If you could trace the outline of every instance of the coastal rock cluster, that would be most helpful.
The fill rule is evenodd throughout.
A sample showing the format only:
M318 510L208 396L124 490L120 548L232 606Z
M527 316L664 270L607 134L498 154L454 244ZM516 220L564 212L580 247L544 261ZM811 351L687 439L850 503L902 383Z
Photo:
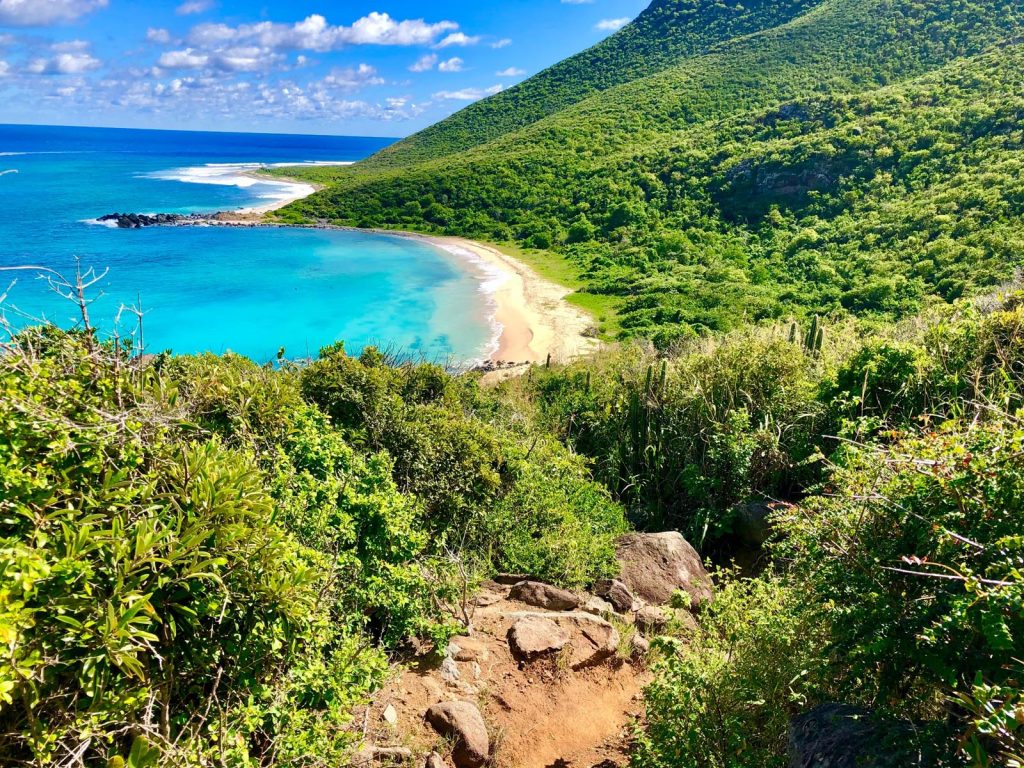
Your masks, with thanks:
M174 225L185 223L204 221L209 217L204 214L174 214L160 213L151 215L132 213L119 213L115 212L98 218L97 221L102 223L114 222L118 228L127 229L136 229L145 227Z

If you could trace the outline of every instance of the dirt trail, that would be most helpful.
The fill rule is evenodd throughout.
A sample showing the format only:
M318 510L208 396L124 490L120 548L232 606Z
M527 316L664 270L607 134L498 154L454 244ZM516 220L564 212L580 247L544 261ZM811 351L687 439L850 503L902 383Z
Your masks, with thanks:
M644 664L628 661L632 626L617 623L620 650L614 656L576 670L568 663L566 654L545 656L532 662L519 662L513 657L507 637L510 628L525 611L572 623L574 614L544 610L509 599L509 587L488 582L476 598L472 637L454 639L448 656L441 662L424 663L401 672L377 695L365 716L368 739L378 746L403 746L413 750L413 766L419 767L431 749L445 755L445 745L424 721L425 710L437 703L456 699L476 703L486 721L492 744L491 763L496 768L582 768L622 766L628 763L627 750L632 725L642 712L641 692L649 677ZM571 643L587 650L587 631L576 632Z

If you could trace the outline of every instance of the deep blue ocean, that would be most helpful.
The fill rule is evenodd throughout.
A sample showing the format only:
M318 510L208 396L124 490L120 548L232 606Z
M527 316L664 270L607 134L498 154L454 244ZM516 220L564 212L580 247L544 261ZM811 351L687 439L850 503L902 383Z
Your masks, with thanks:
M205 227L157 227L125 231L94 224L95 218L113 212L210 212L264 205L294 194L294 186L257 182L244 174L261 165L352 162L363 158L390 143L387 139L348 137L240 134L0 125L0 266L40 265L73 275L76 255L86 269L109 270L91 310L94 323L108 334L121 305L142 303L146 351L172 350L179 353L235 351L261 362L273 359L281 346L291 358L311 356L323 345L342 339L351 352L373 342L411 356L464 361L482 357L492 340L491 311L482 283L488 277L463 258L421 242L376 234L292 229ZM75 321L75 307L55 296L33 272L0 272L0 295L15 277L3 308L8 320L24 325L24 316L43 317L67 328Z

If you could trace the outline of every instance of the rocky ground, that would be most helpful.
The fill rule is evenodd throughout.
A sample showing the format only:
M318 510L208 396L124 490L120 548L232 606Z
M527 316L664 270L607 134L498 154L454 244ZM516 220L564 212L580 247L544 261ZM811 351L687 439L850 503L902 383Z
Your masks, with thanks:
M469 632L452 640L442 657L428 657L400 670L361 715L364 741L358 761L364 765L388 763L437 768L477 768L486 764L500 768L610 768L627 765L631 730L643 715L642 690L649 679L646 663L649 640L672 622L677 628L692 625L691 614L665 606L675 592L688 593L693 609L710 597L710 583L696 553L677 533L667 534L633 534L622 539L619 548L622 579L598 584L594 594L577 594L525 578L506 577L485 583L466 609L471 617Z

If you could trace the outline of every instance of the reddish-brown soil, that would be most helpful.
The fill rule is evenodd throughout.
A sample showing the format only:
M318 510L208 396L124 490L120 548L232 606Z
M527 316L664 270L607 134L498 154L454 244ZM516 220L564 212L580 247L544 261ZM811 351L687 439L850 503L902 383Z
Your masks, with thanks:
M452 641L463 649L456 658L415 664L397 672L396 676L376 697L364 716L368 741L380 746L404 746L413 749L415 766L421 766L425 755L434 749L446 755L446 746L424 721L424 713L434 703L451 700L474 701L485 717L492 744L492 764L497 768L589 768L593 766L626 765L630 731L642 711L641 692L649 678L644 666L626 660L630 627L620 626L623 652L596 665L575 672L559 657L551 657L524 664L514 660L505 637L517 611L539 611L506 598L509 588L489 583L477 598L471 639ZM385 712L398 716L393 726L385 716Z

